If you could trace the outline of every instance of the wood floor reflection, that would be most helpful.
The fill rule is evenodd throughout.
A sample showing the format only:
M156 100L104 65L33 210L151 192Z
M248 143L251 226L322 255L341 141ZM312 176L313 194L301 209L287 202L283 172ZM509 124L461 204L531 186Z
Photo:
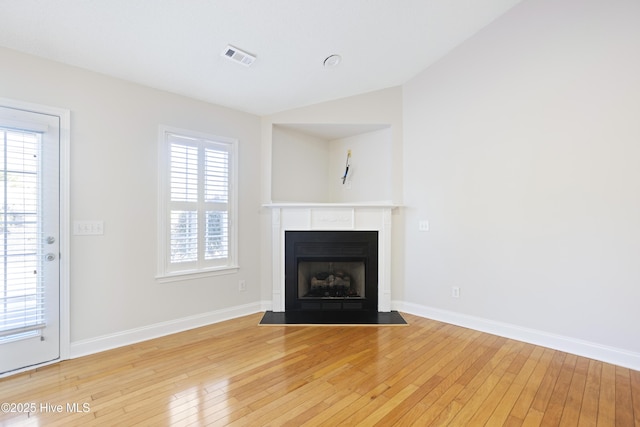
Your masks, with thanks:
M361 327L257 326L262 314L257 314L53 365L0 380L0 402L6 402L0 415L0 425L86 426L91 425L143 425L326 426L349 425L488 426L551 425L640 426L640 372L443 323L403 314L410 325L405 327Z

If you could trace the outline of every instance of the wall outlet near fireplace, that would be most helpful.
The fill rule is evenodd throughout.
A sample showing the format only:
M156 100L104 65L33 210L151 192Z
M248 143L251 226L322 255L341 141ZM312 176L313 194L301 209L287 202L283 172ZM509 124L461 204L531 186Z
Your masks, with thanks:
M239 280L238 286L238 290L241 292L246 292L246 281L244 280Z
M456 286L455 286L451 288L451 294L452 298L459 298L460 296L460 288Z

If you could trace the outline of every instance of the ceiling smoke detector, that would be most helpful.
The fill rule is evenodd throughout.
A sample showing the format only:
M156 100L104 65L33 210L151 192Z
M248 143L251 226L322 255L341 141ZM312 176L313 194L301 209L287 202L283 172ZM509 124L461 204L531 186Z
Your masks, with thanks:
M248 53L228 44L222 53L222 57L223 56L233 61L241 64L248 67L256 60L256 56Z
M337 66L341 61L342 59L340 55L334 54L329 56L324 60L323 64L325 68L333 68Z

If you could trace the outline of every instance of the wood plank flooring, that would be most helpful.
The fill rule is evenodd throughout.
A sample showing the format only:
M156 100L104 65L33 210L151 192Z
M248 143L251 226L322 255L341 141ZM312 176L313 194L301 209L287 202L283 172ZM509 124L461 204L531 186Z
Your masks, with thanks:
M13 404L0 412L0 425L67 426L117 425L182 426L434 426L640 426L640 372L536 346L405 314L409 326L362 326L346 327L257 326L262 314L257 314L61 363L0 379L0 402Z

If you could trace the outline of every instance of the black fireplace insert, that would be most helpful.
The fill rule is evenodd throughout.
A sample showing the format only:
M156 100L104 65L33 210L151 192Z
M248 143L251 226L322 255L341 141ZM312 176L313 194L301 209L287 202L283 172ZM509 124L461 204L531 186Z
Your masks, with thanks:
M285 231L285 311L378 311L378 231Z

